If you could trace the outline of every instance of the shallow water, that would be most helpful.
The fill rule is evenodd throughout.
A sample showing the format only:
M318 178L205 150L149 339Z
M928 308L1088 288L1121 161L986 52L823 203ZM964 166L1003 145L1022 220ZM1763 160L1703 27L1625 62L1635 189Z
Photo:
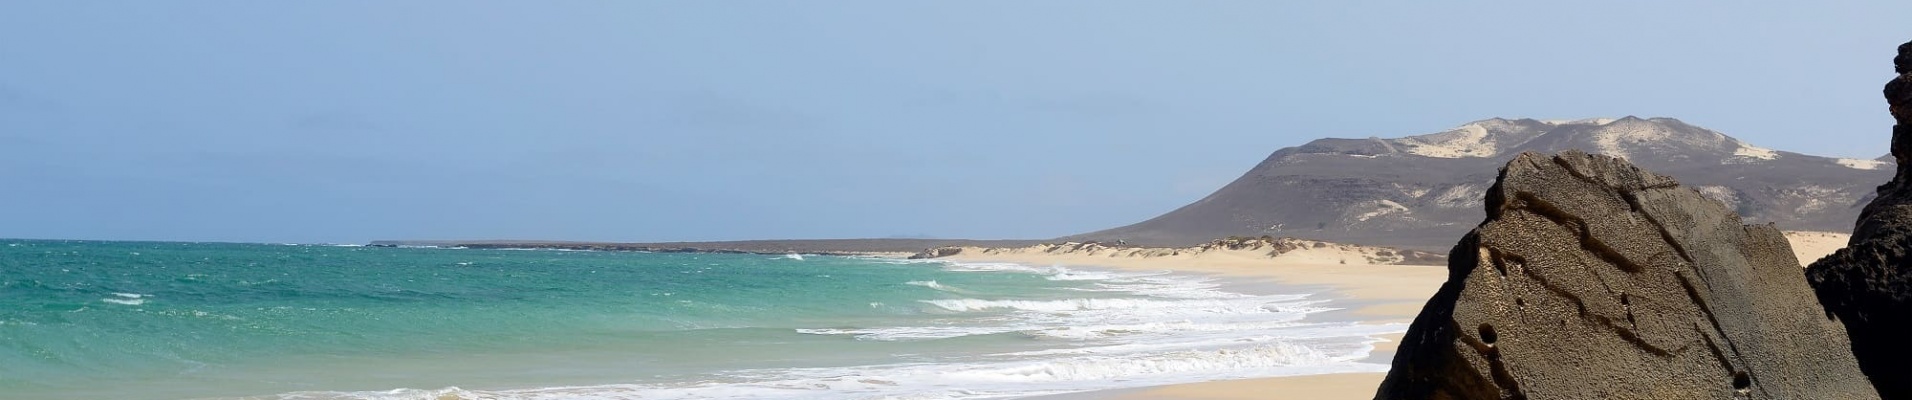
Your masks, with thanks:
M1006 264L967 264L842 257L349 247L345 246L47 241L0 241L0 392L19 399L110 398L157 399L205 398L368 399L991 398L1240 377L1385 370L1385 366L1358 362L1371 350L1372 335L1401 332L1404 326L1307 322L1302 317L1328 309L1305 294L1235 293L1207 276L1096 271Z

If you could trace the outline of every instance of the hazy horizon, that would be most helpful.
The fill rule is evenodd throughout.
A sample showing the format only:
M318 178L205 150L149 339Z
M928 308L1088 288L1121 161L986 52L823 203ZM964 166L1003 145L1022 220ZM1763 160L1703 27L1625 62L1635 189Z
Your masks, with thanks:
M653 241L891 237L1047 238L1134 223L1194 201L1235 178L1275 150L1323 137L1394 137L1429 133L1487 118L1671 117L1762 146L1807 154L1871 159L1886 153L1891 125L1878 89L1891 75L1891 49L1912 38L1897 28L1912 4L1881 2L1734 7L1699 2L1548 5L1517 3L1006 2L640 3L368 2L307 3L164 2L0 4L0 182L0 238L355 243L379 239L499 239Z

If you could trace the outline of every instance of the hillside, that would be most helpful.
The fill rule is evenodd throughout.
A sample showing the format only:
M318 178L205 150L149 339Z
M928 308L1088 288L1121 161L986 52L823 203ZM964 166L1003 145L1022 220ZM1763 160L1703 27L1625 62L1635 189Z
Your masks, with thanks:
M1271 236L1423 249L1442 249L1483 219L1482 200L1500 165L1523 151L1552 153L1570 149L1617 156L1645 168L1667 174L1713 198L1721 200L1751 223L1771 222L1786 230L1849 232L1860 207L1871 198L1874 187L1892 178L1890 161L1822 157L1765 148L1671 118L1628 118L1575 120L1490 119L1431 134L1390 139L1319 139L1300 146L1278 150L1239 178L1201 200L1137 224L1065 237L1060 240L1116 242L1162 246L1189 246L1228 236Z

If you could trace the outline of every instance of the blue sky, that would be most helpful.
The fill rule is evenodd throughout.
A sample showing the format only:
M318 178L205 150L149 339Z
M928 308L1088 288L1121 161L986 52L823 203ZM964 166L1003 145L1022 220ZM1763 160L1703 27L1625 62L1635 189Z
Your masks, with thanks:
M1276 150L1315 138L1419 135L1490 117L1572 118L1631 115L1675 117L1767 147L1812 154L1870 158L1885 154L1890 122L1880 97L1894 46L1912 38L1903 23L1912 2L1807 3L1749 8L1722 2L1608 2L1564 5L1533 2L1176 2L1074 1L1000 2L819 1L811 2L384 2L21 1L0 3L0 237L275 242L356 242L387 238L504 238L634 241L915 236L1041 239L1135 222L1202 197Z

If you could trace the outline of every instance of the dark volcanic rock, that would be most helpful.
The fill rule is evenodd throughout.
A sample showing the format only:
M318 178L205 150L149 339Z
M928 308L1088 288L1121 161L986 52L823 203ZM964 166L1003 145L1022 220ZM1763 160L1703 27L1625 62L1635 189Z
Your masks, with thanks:
M1907 74L1912 58L1912 42L1899 47L1899 56L1895 59L1896 71L1904 74L1888 83L1884 94L1897 121L1894 127L1891 150L1899 165L1892 180L1878 188L1876 198L1862 210L1848 246L1808 266L1807 275L1828 314L1836 316L1847 327L1855 356L1884 399L1912 399L1912 342L1906 341L1912 338L1912 274L1906 269L1912 266L1912 181L1912 166L1904 163L1912 159L1912 104L1912 74Z
M1450 254L1450 277L1410 326L1376 399L1727 399L1864 399L1877 397L1852 358L1842 327L1823 316L1785 239L1773 225L1746 225L1726 206L1672 180L1611 157L1568 152L1552 157L1531 153L1519 155L1502 169L1497 182L1486 192L1486 221L1465 236Z
M1901 125L1905 124L1908 119L1912 119L1912 113L1907 112L1906 106L1912 105L1912 88L1907 87L1912 85L1912 41L1899 46L1899 54L1894 58L1895 70L1900 76L1888 82L1884 90L1884 94L1887 99L1890 112Z

